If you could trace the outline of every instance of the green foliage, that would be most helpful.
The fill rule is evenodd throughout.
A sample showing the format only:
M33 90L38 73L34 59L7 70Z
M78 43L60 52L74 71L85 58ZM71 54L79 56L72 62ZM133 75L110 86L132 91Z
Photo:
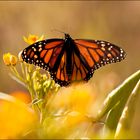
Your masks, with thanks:
M107 116L105 122L105 129L107 129L111 131L111 132L115 134L116 132L116 128L119 127L120 123L121 123L121 128L122 127L127 128L123 126L125 125L130 126L130 121L132 118L128 120L128 116L134 114L134 108L136 101L137 98L136 97L140 91L140 81L139 83L140 75L140 70L138 71L128 78L118 87L109 94L105 100L103 108L102 108L97 117L97 119L99 119L103 117L103 116L107 114ZM127 117L124 118L124 113L126 109L127 106ZM121 117L123 118L123 122L122 124L121 121ZM117 130L117 135L119 135L118 132L120 130ZM133 107L133 111L132 113L132 109Z

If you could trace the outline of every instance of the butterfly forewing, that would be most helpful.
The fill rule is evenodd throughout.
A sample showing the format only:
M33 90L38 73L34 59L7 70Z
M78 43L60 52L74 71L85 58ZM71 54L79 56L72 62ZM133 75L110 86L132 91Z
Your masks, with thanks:
M115 45L111 43L105 41L97 40L84 40L76 39L75 41L76 45L78 48L80 52L86 60L87 63L89 63L90 67L94 69L99 68L101 66L106 64L120 61L125 58L125 52L119 47L118 47Z
M48 39L50 40L45 40L37 42L24 49L22 53L22 57L25 62L37 65L45 69L49 69L52 70L59 55L61 53L64 41L65 40L59 39Z

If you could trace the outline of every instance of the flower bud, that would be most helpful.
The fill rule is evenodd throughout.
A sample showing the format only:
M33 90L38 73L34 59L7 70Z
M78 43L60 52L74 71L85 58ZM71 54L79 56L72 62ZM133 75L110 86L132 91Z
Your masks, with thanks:
M17 57L13 55L11 55L10 58L10 64L12 65L16 65L17 63Z
M27 74L27 81L30 81L31 79L31 78L29 74Z
M3 60L5 64L5 65L9 66L11 63L10 62L10 58L11 54L9 53L7 53L3 55Z
M46 80L43 84L44 89L45 87L49 87L51 83L51 81L50 80Z
M40 78L40 74L39 71L34 71L32 77L33 79L37 79Z
M48 80L47 76L45 75L47 74L43 74L42 77L43 77L43 81L44 81Z

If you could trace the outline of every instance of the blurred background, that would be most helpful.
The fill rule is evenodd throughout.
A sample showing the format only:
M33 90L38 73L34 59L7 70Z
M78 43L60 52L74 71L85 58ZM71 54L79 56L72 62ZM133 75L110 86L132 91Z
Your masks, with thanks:
M53 29L57 29L70 34L72 38L77 38L94 39L105 40L113 43L121 47L126 51L127 55L126 59L120 63L108 65L96 71L93 77L88 84L92 90L90 91L102 105L102 102L109 92L117 86L130 75L135 72L140 68L140 32L139 28L140 22L140 1L98 1L43 1L24 1L14 1L2 2L1 0L0 5L0 59L0 80L0 91L8 94L14 92L19 91L28 92L23 87L9 77L9 69L4 64L2 58L3 54L9 52L16 55L23 49L28 46L23 40L23 36L27 36L30 34L34 34L40 36L44 34L46 38L63 38L64 36L61 32L52 31ZM137 107L136 112L132 127L136 136L136 137L140 137L139 131L140 129L140 124L139 120L140 116L140 111L138 106L140 105L140 98Z

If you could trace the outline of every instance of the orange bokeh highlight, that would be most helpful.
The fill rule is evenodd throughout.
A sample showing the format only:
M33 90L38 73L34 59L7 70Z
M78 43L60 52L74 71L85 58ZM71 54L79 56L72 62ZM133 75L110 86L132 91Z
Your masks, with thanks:
M30 103L31 101L31 97L29 93L27 92L19 91L15 91L9 94L12 96L13 96L22 101L25 103Z

